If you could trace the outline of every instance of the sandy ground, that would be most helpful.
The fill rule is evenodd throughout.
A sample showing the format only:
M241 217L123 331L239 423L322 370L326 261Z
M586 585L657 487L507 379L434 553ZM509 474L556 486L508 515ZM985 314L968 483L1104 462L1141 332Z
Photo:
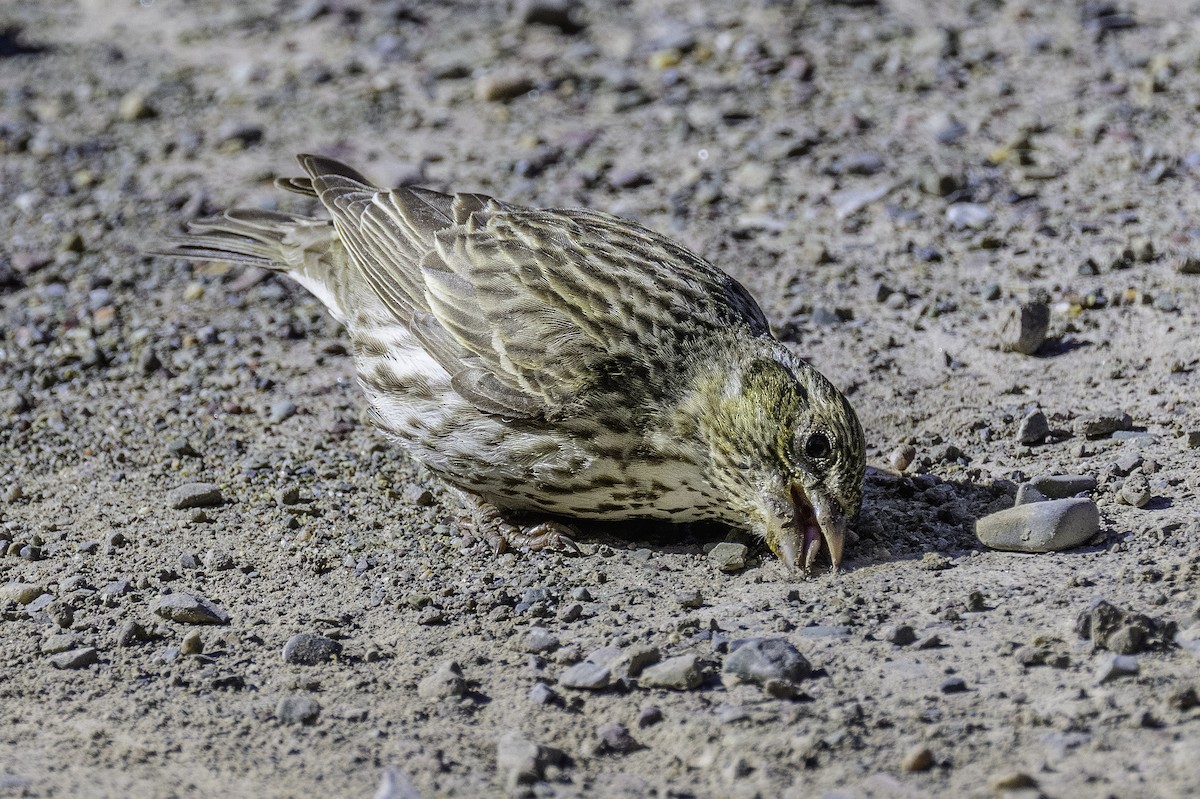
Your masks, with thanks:
M448 4L333 0L293 4L81 0L0 6L0 577L0 796L582 796L591 797L1190 796L1200 785L1200 520L1200 216L1200 24L1176 2L750 2ZM195 266L141 254L188 219L236 204L310 210L270 186L302 150L339 156L383 182L488 192L521 204L590 207L625 215L678 238L746 283L780 334L852 396L878 463L903 442L917 451L906 475L875 471L843 573L797 578L753 545L745 569L722 573L706 551L736 532L629 525L582 530L582 556L463 548L452 498L368 424L340 332L314 299L284 279L216 264ZM1018 483L1045 473L1094 477L1101 531L1078 550L1030 555L989 551L975 539L974 519L1012 504ZM764 686L730 680L732 650L746 638L786 639L812 667ZM1050 297L1050 339L1031 357L999 348L1002 319L1040 291ZM1017 441L1019 420L1040 407L1052 432L1036 447ZM1087 438L1087 421L1123 411L1127 429ZM1119 501L1128 486L1152 496L1142 508Z

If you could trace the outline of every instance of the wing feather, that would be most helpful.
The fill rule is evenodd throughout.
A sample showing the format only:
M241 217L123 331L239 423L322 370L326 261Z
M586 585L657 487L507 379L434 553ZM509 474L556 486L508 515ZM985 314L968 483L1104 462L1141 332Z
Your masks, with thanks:
M378 190L353 170L327 158L300 157L311 178L287 181L292 191L315 192L329 210L339 238L372 291L395 318L408 327L451 376L454 388L482 411L513 417L555 416L583 403L591 385L618 375L645 373L649 361L680 355L679 348L715 332L739 328L753 335L768 335L768 325L756 303L739 283L691 252L640 225L593 211L541 211L512 206L478 194L447 195L425 189Z

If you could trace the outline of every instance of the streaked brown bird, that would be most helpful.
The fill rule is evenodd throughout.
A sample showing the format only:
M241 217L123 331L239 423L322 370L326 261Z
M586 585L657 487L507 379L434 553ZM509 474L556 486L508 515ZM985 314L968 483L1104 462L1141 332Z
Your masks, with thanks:
M682 523L709 520L752 531L790 567L811 568L823 544L835 569L841 560L847 526L860 509L866 455L862 429L850 404L830 381L775 340L757 303L736 280L681 246L638 224L590 210L537 210L470 193L448 195L421 188L379 189L351 168L328 158L300 155L307 177L277 180L279 187L319 199L332 219L239 208L192 225L192 236L174 239L162 253L191 259L239 261L284 272L321 300L350 333L357 372L377 423L437 475L466 494L482 509L597 520L656 519ZM552 526L537 528L541 543L556 538Z

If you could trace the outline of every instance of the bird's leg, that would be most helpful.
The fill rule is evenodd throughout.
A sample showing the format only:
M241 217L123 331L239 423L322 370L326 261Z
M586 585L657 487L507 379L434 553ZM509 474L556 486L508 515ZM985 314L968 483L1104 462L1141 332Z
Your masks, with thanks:
M515 524L508 520L500 509L473 493L456 488L455 492L459 495L467 518L460 518L460 523L468 528L469 532L483 538L497 555L516 549L535 551L546 549L557 549L577 554L581 551L571 537L572 529L564 523L550 520L526 527Z

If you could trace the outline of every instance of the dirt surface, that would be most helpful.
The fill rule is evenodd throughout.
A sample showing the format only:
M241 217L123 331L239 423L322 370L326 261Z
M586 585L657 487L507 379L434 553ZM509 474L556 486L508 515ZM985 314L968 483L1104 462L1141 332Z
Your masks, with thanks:
M584 796L588 797L1187 796L1200 785L1200 520L1200 135L1200 24L1180 2L680 2L473 4L315 0L301 4L79 0L3 5L0 14L0 535L0 796ZM582 556L464 549L452 497L368 424L341 332L312 297L286 279L218 264L195 266L141 254L187 220L234 204L312 210L270 186L304 150L341 157L381 182L487 192L520 204L591 207L628 216L681 240L748 285L781 335L851 395L879 465L903 442L916 450L906 474L875 470L842 573L794 577L756 546L737 567L737 533L631 525L582 529ZM975 519L1012 505L1018 484L1042 474L1092 476L1101 528L1079 549L1034 555L990 551L975 539ZM1003 320L1038 297L1050 305L1049 337L1032 356L1003 350ZM808 663L780 644L773 680L735 684L737 641L784 638ZM1048 425L1031 447L1017 441L1020 420L1040 407Z

